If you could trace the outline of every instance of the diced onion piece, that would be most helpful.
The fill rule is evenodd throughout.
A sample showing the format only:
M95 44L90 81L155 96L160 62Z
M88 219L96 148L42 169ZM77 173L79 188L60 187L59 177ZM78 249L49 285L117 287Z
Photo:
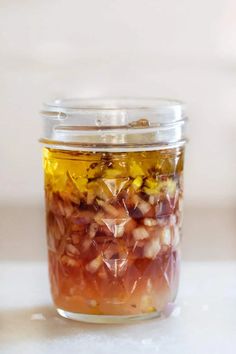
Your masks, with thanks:
M59 213L63 216L65 216L65 211L64 210L63 203L59 200L58 199L57 204L58 210L56 210L60 212Z
M95 273L99 268L102 264L103 262L102 257L99 255L98 257L94 259L86 265L86 270L90 272L91 273Z
M144 187L143 190L146 194L150 196L158 194L156 193L158 192L154 189L148 188L149 187Z
M93 204L94 201L96 196L94 190L89 189L87 193L87 204L89 205Z
M140 202L140 198L137 194L133 194L131 197L131 199L132 203L135 205L136 208L139 202Z
M133 180L132 185L135 189L138 189L142 186L143 180L141 176L138 176Z
M157 225L157 220L150 218L144 218L143 222L145 226L153 226Z
M134 238L136 241L146 239L149 237L149 233L147 231L144 227L139 227L135 229L134 229L132 233Z
M131 177L136 178L138 176L140 176L145 175L145 174L142 168L137 162L133 160L133 162L132 160L129 166L129 172Z
M148 188L152 189L156 189L158 186L158 181L154 180L155 179L148 178L147 180L146 178L145 184Z
M83 250L84 252L88 251L88 250L90 247L93 241L91 239L87 238L86 238L83 243Z
M141 212L144 216L151 208L151 206L148 202L142 201L141 200L138 204L138 208Z
M78 249L72 244L67 244L66 248L66 252L70 257L70 255L74 256L78 256L80 253Z
M55 215L55 217L59 230L62 236L64 234L65 230L65 226L63 220L63 218L59 216Z
M144 249L144 257L148 258L153 259L156 257L159 252L161 248L161 247L160 243L159 238L152 238L149 242L145 244Z
M79 192L83 192L87 191L88 178L82 177L81 176L78 178L73 177L75 176L71 176L71 177Z
M97 201L98 205L102 207L106 212L115 217L117 217L119 215L119 211L113 206L101 200L97 199Z
M62 264L66 265L67 266L74 267L79 266L79 264L78 260L76 260L66 255L63 255L61 259Z
M54 228L53 225L49 230L51 236L55 238L55 239L59 241L60 239L61 241L61 236L62 236L60 232L59 227L58 228L55 224Z
M177 189L176 182L172 179L168 178L167 180L162 182L160 186L160 189L169 195L169 197L174 197L176 192L176 187Z
M98 230L98 224L96 223L91 223L89 227L89 236L90 238L94 238Z
M154 195L150 195L149 198L149 203L152 205L154 205L156 201L156 197Z
M94 217L94 213L90 211L79 211L79 210L73 214L71 218L72 223L74 223L80 225L87 225L91 223Z
M73 213L73 207L69 201L65 201L64 204L64 210L66 218L69 218Z
M109 178L114 178L118 177L122 174L122 170L117 170L119 169L110 168L112 169L107 169L104 174L104 177Z
M120 225L115 225L114 236L117 238L122 237L124 233L124 224L118 224Z
M171 233L171 229L168 227L167 227L163 229L161 235L161 244L166 246L170 246L171 244L171 238L172 240Z
M94 217L94 219L98 225L104 225L104 220L103 222L104 217L105 217L103 212L101 211L100 211L96 213Z

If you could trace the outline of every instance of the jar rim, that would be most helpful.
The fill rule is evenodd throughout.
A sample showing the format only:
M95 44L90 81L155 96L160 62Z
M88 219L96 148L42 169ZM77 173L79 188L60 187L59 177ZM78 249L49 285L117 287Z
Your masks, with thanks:
M182 101L173 99L152 97L99 97L97 98L84 98L58 99L44 104L41 114L44 119L44 131L41 142L53 144L57 142L66 146L76 144L76 146L80 145L103 146L104 144L108 146L121 145L128 147L129 144L143 146L150 144L150 146L175 144L182 143L186 140L184 127L187 120L185 109L185 105Z
M185 103L179 100L159 97L125 97L102 97L80 98L76 98L56 99L52 101L46 102L43 104L46 109L51 112L65 111L87 111L89 110L94 111L98 110L99 111L108 110L106 111L127 110L129 111L134 110L155 110L153 111L161 110L161 111L170 109L174 110L175 109L183 108Z

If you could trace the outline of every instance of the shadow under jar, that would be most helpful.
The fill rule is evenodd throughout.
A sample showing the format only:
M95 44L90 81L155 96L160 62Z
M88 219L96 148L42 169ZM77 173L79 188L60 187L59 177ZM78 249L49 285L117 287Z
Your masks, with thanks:
M183 193L183 169L186 119L182 103L178 101L161 99L126 99L58 100L45 105L42 113L44 128L42 137L44 162L48 255L51 289L53 300L59 314L68 318L82 321L103 323L122 322L159 316L175 299L178 287L180 262L179 247L181 235Z

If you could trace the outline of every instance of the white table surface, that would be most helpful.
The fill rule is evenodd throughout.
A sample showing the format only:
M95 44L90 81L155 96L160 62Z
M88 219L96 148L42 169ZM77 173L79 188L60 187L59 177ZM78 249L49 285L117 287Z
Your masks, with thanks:
M183 262L182 270L181 285L175 308L170 317L161 319L156 319L125 325L106 325L84 324L64 319L59 317L52 306L50 298L47 273L47 267L45 262L0 262L0 354L62 354L66 353L93 354L100 353L104 354L125 353L203 354L236 353L236 261Z

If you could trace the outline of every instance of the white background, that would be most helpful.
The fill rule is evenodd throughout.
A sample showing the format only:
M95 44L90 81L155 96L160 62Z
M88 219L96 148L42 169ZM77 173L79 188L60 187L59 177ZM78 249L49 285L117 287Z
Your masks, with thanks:
M186 202L192 205L217 205L222 206L234 204L236 196L235 182L236 178L236 39L236 0L85 0L39 0L0 0L0 108L1 112L0 139L0 203L4 205L9 204L41 204L43 192L40 146L37 141L40 135L40 119L38 114L42 101L56 97L136 95L141 96L166 96L186 101L191 122L189 129L190 142L187 149L186 178Z

